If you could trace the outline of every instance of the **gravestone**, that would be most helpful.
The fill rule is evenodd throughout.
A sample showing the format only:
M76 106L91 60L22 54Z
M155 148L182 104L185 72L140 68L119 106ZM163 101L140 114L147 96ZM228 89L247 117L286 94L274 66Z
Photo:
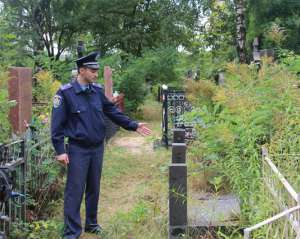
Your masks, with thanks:
M16 106L12 107L10 111L9 116L13 131L16 134L20 134L26 131L26 122L31 122L32 104L32 69L24 67L10 67L9 72L8 91L10 100L16 100L17 103Z
M260 69L261 65L261 58L259 48L259 40L257 36L253 41L252 45L253 47L253 63L258 67L258 71Z
M263 57L267 57L272 59L273 62L275 58L275 53L274 49L265 49L259 50L259 40L257 36L253 41L252 45L253 47L253 63L258 66L259 70L261 66L261 58Z
M109 66L105 66L104 69L104 80L105 96L111 101L113 101L113 85L112 74L112 70ZM119 128L119 126L112 122L108 117L104 116L105 123L106 127L106 141L113 137ZM124 110L124 95L122 94L117 97L115 97L116 103L121 111L123 112Z
M109 66L105 66L104 69L104 80L105 92L105 96L110 100L112 100L113 96L113 87L112 74L112 70Z
M196 72L194 78L195 82L196 81L200 80L200 76L201 72L199 68L196 70Z
M224 86L225 84L225 77L223 72L219 73L215 76L215 84L220 86Z

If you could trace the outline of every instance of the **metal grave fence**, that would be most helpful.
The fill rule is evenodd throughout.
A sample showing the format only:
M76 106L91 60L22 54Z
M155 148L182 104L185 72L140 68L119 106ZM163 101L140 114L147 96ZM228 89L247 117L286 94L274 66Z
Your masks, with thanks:
M26 218L26 202L25 198L26 192L26 182L25 178L26 172L26 165L25 140L17 140L11 143L3 145L4 144L0 145L0 165L1 175L0 179L1 189L1 199L0 206L1 210L0 223L0 230L4 232L5 234L9 234L12 224L12 222L21 221L25 222ZM4 200L5 195L10 194L10 200ZM19 197L20 194L24 195L24 197ZM13 185L13 187L8 187L8 185Z
M52 193L53 182L58 179L57 174L50 173L47 168L51 167L52 171L62 173L63 168L57 164L53 164L54 155L54 151L50 142L49 129L40 130L28 129L25 135L25 139L17 140L11 143L0 145L0 230L0 239L2 235L2 231L6 236L9 236L13 224L18 222L23 223L32 215L39 216L49 199L55 197ZM4 203L4 193L11 195ZM36 205L31 207L29 202L30 202ZM53 170L53 167L58 167L58 170ZM7 185L12 185L8 189Z
M171 143L173 136L172 128L180 128L185 129L185 139L188 140L194 139L196 136L196 132L194 127L197 122L188 122L182 118L185 112L191 112L193 108L186 98L184 91L176 88L170 87L164 86L166 87L162 87L160 94L162 98L162 143L168 147Z
M266 187L274 199L277 205L276 205L282 212L274 216L267 219L266 220L251 227L244 229L244 239L248 239L252 238L251 233L265 227L265 234L263 238L276 238L291 239L293 238L300 239L300 199L299 195L284 176L279 170L269 156L267 149L263 147L262 150L262 166L263 180Z
M30 195L30 199L34 199L35 202L38 202L34 208L30 208L32 214L38 217L43 213L43 209L46 207L49 200L54 198L58 198L57 191L55 188L58 180L62 179L64 172L64 167L60 167L58 164L54 163L55 153L51 143L49 128L45 128L45 129L37 131L33 130L28 130L27 133L26 147L27 149L27 167L26 178L28 195Z

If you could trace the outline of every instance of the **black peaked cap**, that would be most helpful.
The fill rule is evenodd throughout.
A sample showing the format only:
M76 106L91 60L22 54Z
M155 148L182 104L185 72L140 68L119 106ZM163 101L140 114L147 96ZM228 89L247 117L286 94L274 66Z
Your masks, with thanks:
M99 69L99 65L96 59L97 59L98 54L99 56L98 52L93 52L86 56L84 56L76 60L76 63L78 68L83 67L85 67L93 69Z

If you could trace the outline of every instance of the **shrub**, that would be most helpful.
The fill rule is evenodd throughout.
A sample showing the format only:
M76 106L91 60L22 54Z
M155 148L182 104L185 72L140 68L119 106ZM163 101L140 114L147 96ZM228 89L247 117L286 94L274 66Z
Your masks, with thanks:
M75 63L72 61L67 59L65 60L54 60L45 55L41 54L34 57L35 61L44 71L51 72L51 73L54 78L60 82L64 83L68 83L70 81L71 77L71 72L74 67L75 67Z
M147 93L149 93L150 87L156 84L160 84L164 83L171 84L179 84L180 80L179 73L177 69L178 63L178 54L177 49L170 47L153 50L148 50L144 52L142 57L137 57L119 54L103 59L101 63L101 69L105 65L110 65L114 71L114 75L113 75L115 90L119 91L125 94L126 101L125 102L126 110L129 112L135 112L140 104L142 104ZM99 75L103 75L101 71Z
M34 115L39 118L42 122L48 122L49 115L52 107L52 99L56 92L59 88L60 87L60 83L56 80L54 78L52 73L48 71L41 71L34 75L36 80L33 89L33 100L37 103L33 109Z
M23 238L32 239L55 239L60 238L62 234L63 224L60 222L53 220L48 220L46 221L38 221L31 223L17 223L13 224L12 232L11 233L10 238L15 239Z

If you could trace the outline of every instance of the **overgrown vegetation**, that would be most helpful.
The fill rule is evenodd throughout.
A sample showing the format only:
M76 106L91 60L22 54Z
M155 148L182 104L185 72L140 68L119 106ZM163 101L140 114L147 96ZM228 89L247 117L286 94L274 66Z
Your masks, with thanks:
M269 59L265 59L260 72L253 66L239 65L231 63L226 66L226 85L222 88L209 81L191 82L188 86L189 97L196 109L188 117L200 116L204 122L203 126L198 126L199 137L191 147L193 160L201 165L200 170L204 167L210 167L218 172L216 183L217 187L221 188L218 182L229 182L231 189L240 197L242 204L242 221L246 224L252 224L265 219L267 214L274 209L265 207L266 196L263 191L261 176L261 146L271 147L272 153L286 155L299 152L299 139L297 135L300 117L299 106L300 100L297 77L291 73L282 65L272 63ZM289 165L294 159L290 159L289 164L285 161L281 161L281 165ZM291 179L295 183L299 182L299 178Z

